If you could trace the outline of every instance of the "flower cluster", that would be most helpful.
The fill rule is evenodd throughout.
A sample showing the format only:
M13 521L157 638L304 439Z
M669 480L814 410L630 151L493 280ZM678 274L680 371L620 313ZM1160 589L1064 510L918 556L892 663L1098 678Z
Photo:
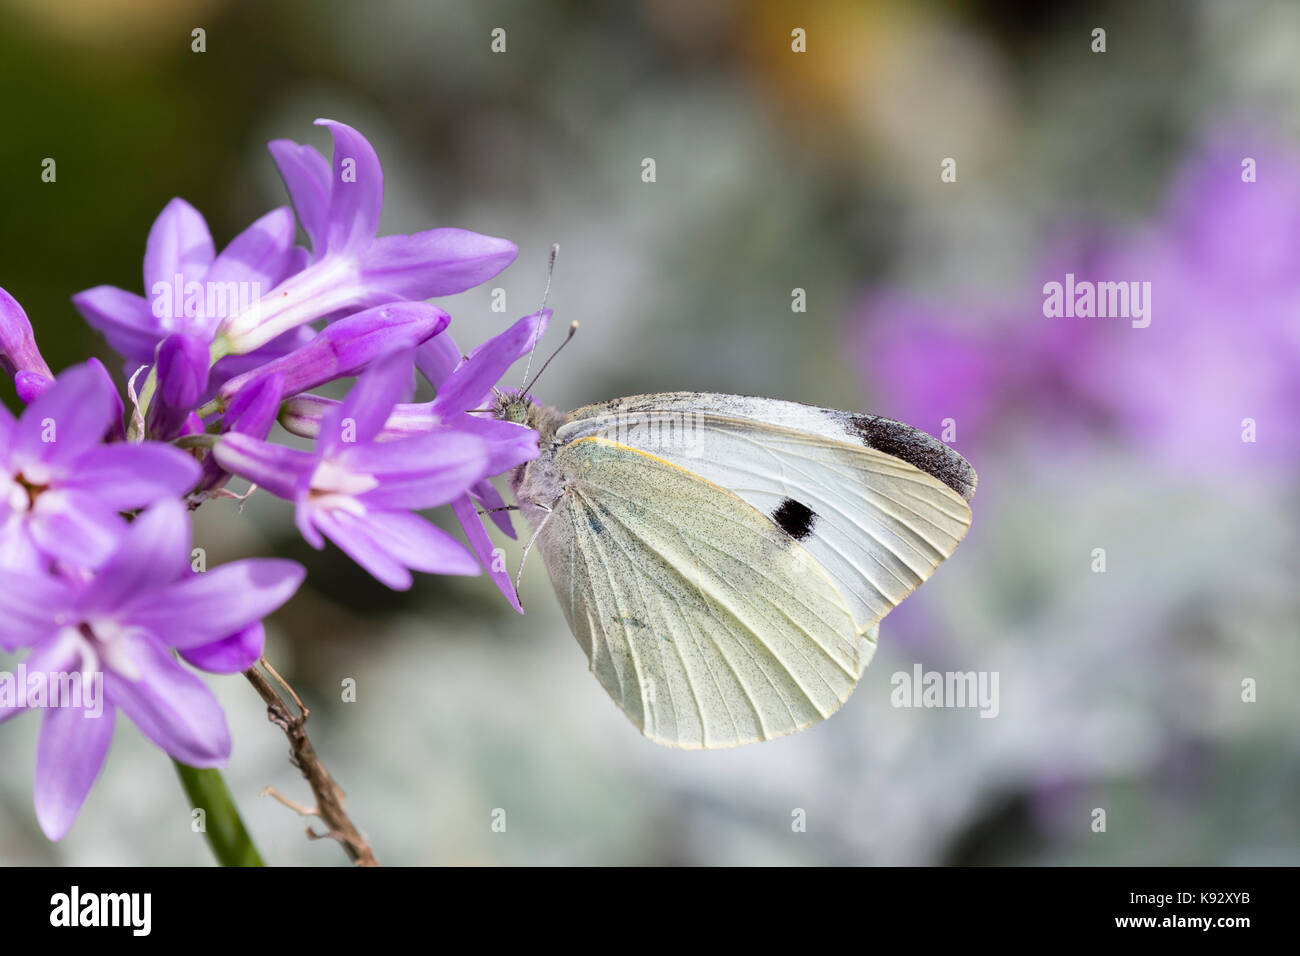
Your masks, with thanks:
M542 335L549 313L537 312L463 356L447 333L449 314L424 300L464 291L496 275L514 260L516 248L505 240L453 228L379 237L384 176L374 149L354 128L322 119L334 139L332 163L311 147L280 139L268 145L293 202L258 219L218 253L202 215L180 198L167 204L149 232L144 263L144 294L104 285L74 295L74 306L123 359L131 406L124 403L109 371L94 359L54 376L42 357L22 306L0 288L0 364L26 409L16 418L0 405L0 651L23 654L21 683L0 672L0 722L30 708L43 711L35 777L36 817L51 840L67 833L103 764L119 710L174 759L198 768L224 765L231 746L224 715L205 683L184 664L217 674L248 670L263 654L263 618L293 596L305 574L293 561L246 559L208 570L192 548L189 510L217 496L234 475L292 503L299 532L316 549L328 539L381 582L397 590L412 586L411 571L475 575L484 566L516 609L518 601L479 516L482 507L507 535L515 532L490 479L538 455L535 431L483 415L497 380ZM415 512L450 503L468 538L470 550ZM311 451L270 441L277 420L293 434L314 440ZM339 378L356 381L342 402L309 391ZM431 403L412 403L417 369L437 390ZM294 245L300 225L311 248Z

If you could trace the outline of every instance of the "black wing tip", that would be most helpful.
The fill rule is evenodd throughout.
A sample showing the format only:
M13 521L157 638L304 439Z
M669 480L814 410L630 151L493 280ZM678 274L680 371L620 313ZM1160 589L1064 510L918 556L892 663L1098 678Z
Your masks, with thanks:
M945 443L922 431L900 422L876 416L851 414L846 416L846 424L867 446L904 461L934 477L959 494L968 502L972 500L978 480L975 470L961 455Z

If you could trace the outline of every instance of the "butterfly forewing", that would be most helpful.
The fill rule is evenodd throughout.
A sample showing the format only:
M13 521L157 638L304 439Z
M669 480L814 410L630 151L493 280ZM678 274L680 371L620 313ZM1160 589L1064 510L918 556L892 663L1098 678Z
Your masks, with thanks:
M693 393L673 393L629 398L578 410L556 436L562 443L597 435L665 460L735 494L804 548L834 581L852 611L859 632L868 630L931 574L951 554L971 524L967 496L974 491L975 474L960 456L930 436L897 422L776 400Z

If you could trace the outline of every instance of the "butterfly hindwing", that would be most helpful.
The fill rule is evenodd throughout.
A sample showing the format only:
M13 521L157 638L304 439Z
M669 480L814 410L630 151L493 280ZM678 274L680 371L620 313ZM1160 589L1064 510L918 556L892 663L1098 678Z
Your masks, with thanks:
M536 540L568 620L600 683L646 735L662 743L690 748L731 746L790 733L828 716L851 694L874 642L862 640L844 596L804 546L740 497L677 465L605 438L591 437L562 444L555 453L555 465L565 487Z

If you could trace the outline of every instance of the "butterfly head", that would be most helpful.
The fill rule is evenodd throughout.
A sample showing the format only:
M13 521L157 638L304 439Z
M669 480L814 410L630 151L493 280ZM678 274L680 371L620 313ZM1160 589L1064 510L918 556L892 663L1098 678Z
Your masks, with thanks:
M521 390L506 390L498 393L496 398L495 417L500 420L522 425L529 425L530 411L535 404L529 396Z
M497 393L494 409L494 417L499 420L509 422L533 429L539 433L539 440L544 444L553 441L556 432L565 422L567 417L554 409L538 402L522 390L518 391L504 390Z

